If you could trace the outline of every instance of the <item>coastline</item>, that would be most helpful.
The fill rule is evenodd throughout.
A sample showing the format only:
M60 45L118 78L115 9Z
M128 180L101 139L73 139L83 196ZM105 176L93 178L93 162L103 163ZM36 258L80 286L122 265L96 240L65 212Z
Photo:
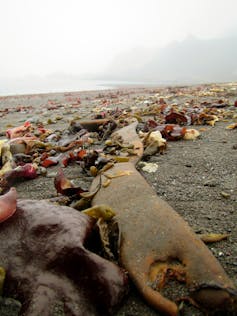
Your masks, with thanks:
M145 88L149 89L158 88L172 87L191 86L217 84L225 84L225 82L218 82L214 83L209 81L200 80L186 81L188 80L180 81L134 81L103 79L100 80L96 79L83 79L67 80L67 78L64 80L61 78L55 81L43 78L38 79L33 77L32 79L33 85L29 79L9 79L6 81L0 78L0 82L2 89L0 86L0 97L15 96L37 95L70 93L104 91L108 90L129 89L136 89Z

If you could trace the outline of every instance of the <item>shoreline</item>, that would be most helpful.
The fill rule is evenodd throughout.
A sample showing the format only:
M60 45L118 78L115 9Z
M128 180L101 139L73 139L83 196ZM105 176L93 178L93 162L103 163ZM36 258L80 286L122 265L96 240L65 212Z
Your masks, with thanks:
M157 89L161 88L174 87L178 88L179 87L189 87L215 85L227 85L232 83L237 85L237 82L207 82L203 81L197 82L171 82L161 83L151 82L147 83L141 82L142 83L136 82L127 82L119 81L114 83L109 81L104 83L97 84L92 88L84 88L74 89L68 88L70 89L57 89L54 91L45 91L46 89L41 90L43 91L27 92L23 92L15 93L13 92L4 94L4 92L0 93L0 98L15 97L23 97L37 95L49 95L56 94L54 95L69 93L73 94L82 93L88 93L92 92L93 93L103 91L118 90L141 89L152 89L157 88Z

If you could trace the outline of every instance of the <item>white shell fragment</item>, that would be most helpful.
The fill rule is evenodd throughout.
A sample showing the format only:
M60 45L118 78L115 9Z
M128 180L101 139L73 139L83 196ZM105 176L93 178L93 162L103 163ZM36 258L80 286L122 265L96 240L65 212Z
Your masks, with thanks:
M158 169L158 165L159 164L155 163L141 162L138 164L142 167L141 168L144 172L151 173L155 173Z

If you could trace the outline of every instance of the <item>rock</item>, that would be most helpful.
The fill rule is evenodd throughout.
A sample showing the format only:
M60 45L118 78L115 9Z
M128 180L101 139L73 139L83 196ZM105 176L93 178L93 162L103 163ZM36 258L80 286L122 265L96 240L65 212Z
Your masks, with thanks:
M214 187L218 186L218 183L214 180L208 180L206 181L205 181L203 185L206 186L210 187Z
M230 196L230 194L224 191L223 191L220 193L222 197L227 198L231 197Z

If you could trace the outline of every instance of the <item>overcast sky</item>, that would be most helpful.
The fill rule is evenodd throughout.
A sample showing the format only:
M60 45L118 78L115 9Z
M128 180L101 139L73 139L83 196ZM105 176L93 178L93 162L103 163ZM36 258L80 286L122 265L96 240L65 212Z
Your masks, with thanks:
M180 41L191 35L206 39L234 35L237 30L237 0L111 0L0 0L0 77L19 77L27 75L45 75L55 73L66 73L78 75L85 73L93 73L102 71L107 68L117 55L137 47L143 47L150 50L156 47L161 47L175 40Z

